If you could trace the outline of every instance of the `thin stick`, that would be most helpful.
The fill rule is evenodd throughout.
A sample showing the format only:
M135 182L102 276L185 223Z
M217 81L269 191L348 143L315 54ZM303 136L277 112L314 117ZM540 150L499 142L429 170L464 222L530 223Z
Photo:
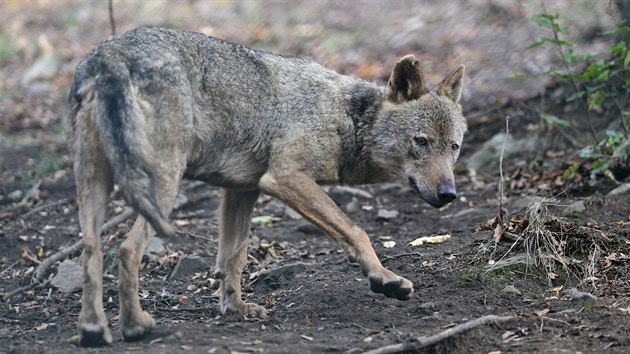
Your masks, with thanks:
M476 319L469 321L448 329L437 334L429 337L424 336L418 337L412 342L389 345L365 352L362 354L383 354L398 353L408 351L416 351L436 344L447 339L464 333L478 327L492 323L497 323L509 321L514 319L517 317L511 316L502 317L494 315L487 315Z
M23 215L24 217L32 215L44 209L51 207L55 207L63 204L67 202L69 200L67 199L62 199L48 203L46 203L30 210Z
M408 253L404 253L392 255L383 255L384 259L383 262L384 262L402 257L411 256L422 256L422 253L418 252L412 252Z
M506 129L504 139L502 145L500 156L499 165L500 178L499 189L500 194L499 197L499 215L501 215L503 209L504 189L503 161L505 148L509 134L509 121L510 117L506 115Z
M112 35L115 35L116 33L116 28L114 16L113 11L113 0L109 0L108 3L109 18L111 29Z
M18 288L8 293L3 296L3 301L7 301L12 297L23 292L25 292L39 286L43 287L47 285L48 283L49 282L41 283L35 283L35 282L26 286Z
M212 242L216 242L217 241L210 238L203 236L199 235L189 232L187 232L186 235L190 237L204 240Z

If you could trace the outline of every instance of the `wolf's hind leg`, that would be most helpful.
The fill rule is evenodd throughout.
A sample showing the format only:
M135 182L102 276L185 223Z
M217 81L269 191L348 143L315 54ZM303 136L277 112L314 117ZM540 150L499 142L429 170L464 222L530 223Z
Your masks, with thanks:
M146 247L154 231L144 217L138 216L131 230L119 249L119 286L120 308L120 326L122 335L127 342L141 339L146 336L156 324L150 314L141 309L139 294L139 267ZM172 170L168 168L163 170L174 173L162 173L155 177L155 189L159 206L164 215L168 215L174 206L181 178L176 168Z
M102 225L104 221L108 194L112 187L110 168L102 151L98 147L98 142L95 138L81 140L76 147L74 166L77 188L77 200L79 207L79 220L83 236L83 251L81 257L81 262L83 270L83 285L82 304L78 322L79 342L81 346L101 346L111 343L112 339L103 307L103 285L102 281L103 261L99 238Z
M255 317L265 317L267 311L261 306L250 303L245 303L241 298L241 275L247 261L247 240L253 207L259 195L259 191L243 191L225 190L221 205L221 211L219 233L219 250L217 260L217 275L221 280L221 292L220 309L223 314L233 312Z

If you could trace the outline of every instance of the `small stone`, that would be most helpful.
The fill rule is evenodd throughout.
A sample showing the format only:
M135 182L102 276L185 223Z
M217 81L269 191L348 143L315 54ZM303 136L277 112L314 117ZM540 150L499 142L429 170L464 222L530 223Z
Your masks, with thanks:
M512 210L521 212L522 211L526 211L535 204L541 203L546 198L538 196L514 196L507 199L506 205Z
M377 218L379 219L386 220L390 220L398 217L400 213L396 210L379 209L377 213Z
M422 303L419 307L423 309L435 309L437 308L437 304L434 302L424 302L426 303Z
M520 290L518 290L515 286L511 285L507 285L504 289L501 290L501 293L507 294L511 294L520 295L522 294Z
M579 216L583 214L586 210L586 204L584 200L580 200L573 203L566 207L562 214L565 216Z
M368 200L373 198L372 194L368 192L361 189L352 187L344 186L333 186L328 192L328 194L333 201L335 201L337 205L345 205L351 202L353 197L360 199Z
M145 255L156 254L161 253L165 251L164 240L158 237L152 237L149 241L149 242L145 249L144 253Z
M185 256L180 258L170 275L169 279L181 279L194 274L198 272L207 271L210 267L207 261L200 257L196 256Z
M360 205L359 201L356 197L352 197L352 200L348 203L346 204L344 208L347 213L354 213L360 210Z
M15 190L7 195L8 199L12 201L20 201L23 195L23 191L21 190Z
M590 293L580 291L575 288L571 288L567 290L564 293L568 295L572 298L573 301L580 302L589 302L596 303L598 299L598 298Z
M81 289L82 287L82 269L81 265L77 262L72 260L64 260L58 267L58 271L51 281L51 285L52 285L60 290L65 293L72 293Z

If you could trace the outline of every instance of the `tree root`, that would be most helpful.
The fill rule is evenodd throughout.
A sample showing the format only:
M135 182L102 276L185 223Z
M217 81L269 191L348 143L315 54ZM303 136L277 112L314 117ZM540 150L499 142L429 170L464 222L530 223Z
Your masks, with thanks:
M408 351L416 351L436 344L447 339L464 333L478 327L492 323L504 322L516 319L514 316L508 316L502 317L494 315L487 315L461 324L431 336L423 336L415 338L413 341L384 346L376 349L365 352L362 354L381 354L398 353Z

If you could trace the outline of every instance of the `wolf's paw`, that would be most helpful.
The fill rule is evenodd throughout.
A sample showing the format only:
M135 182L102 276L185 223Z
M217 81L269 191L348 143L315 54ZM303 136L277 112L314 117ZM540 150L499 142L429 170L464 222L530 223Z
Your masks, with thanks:
M97 324L79 324L79 345L83 347L99 347L107 345L111 343L113 339L111 334L107 325Z
M128 342L140 340L150 333L151 329L155 326L155 322L151 316L151 315L144 311L142 311L139 316L135 316L130 320L125 322L121 322L121 332L124 338L124 340Z
M408 280L391 273L395 276L386 277L382 274L372 274L368 276L370 283L371 290L376 293L382 293L387 297L394 298L405 301L410 299L411 295L413 292L413 284Z
M267 316L267 310L263 307L259 305L251 303L246 303L241 300L235 303L225 304L221 308L221 312L224 314L237 313L245 316L259 318L263 318Z

